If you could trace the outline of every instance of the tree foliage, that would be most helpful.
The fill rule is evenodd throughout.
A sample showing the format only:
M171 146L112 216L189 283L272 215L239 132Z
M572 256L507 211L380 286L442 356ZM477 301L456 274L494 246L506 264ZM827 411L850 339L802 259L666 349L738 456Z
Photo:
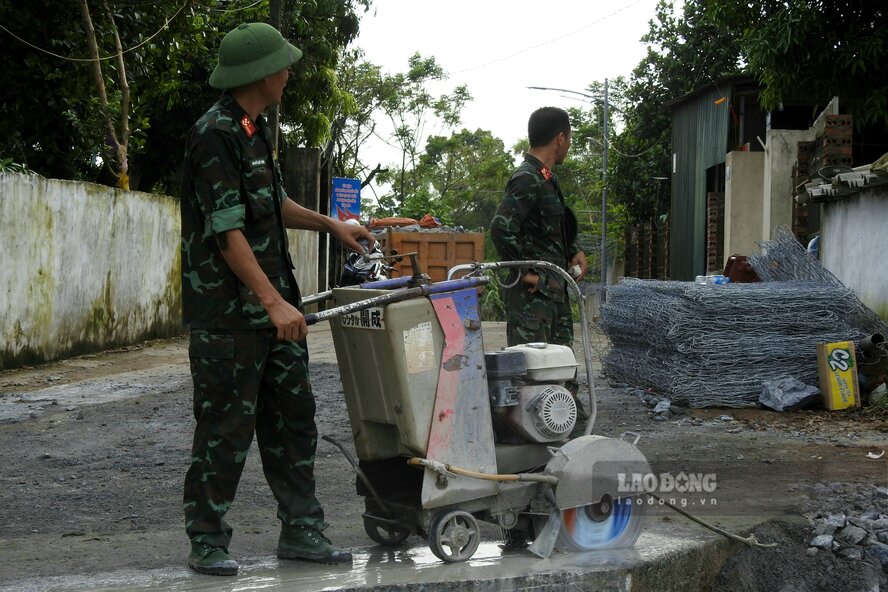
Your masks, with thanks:
M362 49L350 49L344 52L337 68L338 85L347 93L351 103L344 104L336 114L331 124L331 132L326 152L332 163L334 174L338 176L361 179L363 184L368 184L374 176L383 170L382 162L371 166L364 162L361 150L377 133L377 117L381 111L382 104L399 91L398 83L395 78L383 74L381 67L366 61Z
M456 86L451 92L436 95L431 92L432 87L443 82L448 77L434 57L425 58L416 53L408 59L407 72L395 74L385 79L386 88L395 88L397 92L388 93L382 101L381 110L388 119L393 130L390 140L401 151L401 162L389 167L385 173L380 175L380 181L391 184L391 190L379 200L380 209L385 212L397 213L407 198L422 190L419 175L418 163L431 128L439 124L445 131L455 128L460 122L462 108L472 98L465 85Z
M409 173L417 179L416 191L405 199L402 210L405 215L421 218L426 212L439 217L443 222L476 230L487 226L500 202L513 165L512 159L499 138L495 138L489 131L478 129L474 131L464 129L448 137L440 136L430 137L414 171Z
M615 201L623 206L629 220L642 221L663 213L668 209L668 191L656 177L669 177L671 170L671 114L668 103L698 88L739 72L739 48L736 41L707 17L705 7L697 0L686 0L682 15L676 15L673 3L660 0L649 31L641 40L648 44L647 54L634 70L623 95L621 118L623 126L622 131L614 137L609 170L610 185Z
M843 111L854 113L855 124L888 123L888 17L888 11L884 4L860 0L812 0L807 2L770 0L746 3L722 2L715 0L699 0L709 22L738 44L749 71L756 76L763 87L759 98L764 109L776 109L782 101L800 98L821 100L823 105L834 96L839 96Z
M268 20L268 0L259 2L211 0L199 3L188 0L107 0L114 22L105 15L103 0L89 0L101 58L108 98L107 108L102 106L90 73L86 37L76 4L66 0L45 0L37 4L0 0L0 22L5 27L0 74L6 82L0 96L5 116L0 142L0 156L13 159L48 177L114 183L110 167L115 158L108 141L107 120L119 121L121 92L115 60L114 28L119 32L130 91L130 185L135 189L175 192L185 135L195 120L219 95L206 84L223 34L241 22ZM340 50L357 36L360 10L368 8L369 0L301 2L282 0L282 33L305 53L292 75L281 109L281 119L288 141L320 146L329 138L330 123L335 114L348 108L349 97L337 85L335 69Z

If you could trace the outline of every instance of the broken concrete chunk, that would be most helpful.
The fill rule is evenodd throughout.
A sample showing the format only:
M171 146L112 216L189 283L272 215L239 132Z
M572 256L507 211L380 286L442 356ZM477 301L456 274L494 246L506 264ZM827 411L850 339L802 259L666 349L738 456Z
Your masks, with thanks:
M813 534L818 535L833 535L837 529L835 525L827 523L827 521L819 520L814 523Z
M854 525L849 525L837 532L836 537L839 541L848 545L855 545L862 541L868 534L866 530Z
M810 546L824 549L831 550L834 539L832 535L827 535L825 534L816 536L811 540L809 544Z
M883 570L888 570L888 545L882 544L878 544L866 548L865 554L867 558L871 558L877 561L882 566Z
M856 547L848 547L841 549L838 553L838 555L847 559L858 560L863 558L863 554L860 548Z
M844 528L847 524L847 519L845 514L831 514L826 516L824 522L836 528Z
M662 413L669 412L671 407L671 403L668 399L663 399L658 402L654 408L654 413Z

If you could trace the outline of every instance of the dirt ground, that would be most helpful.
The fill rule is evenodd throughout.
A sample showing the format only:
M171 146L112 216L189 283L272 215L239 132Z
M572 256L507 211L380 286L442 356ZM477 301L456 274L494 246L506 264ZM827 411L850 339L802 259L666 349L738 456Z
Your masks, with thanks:
M193 423L185 338L149 342L133 347L0 373L0 587L35 577L108 572L124 568L148 569L184 564L188 549L181 510L182 480L188 464ZM783 413L753 409L681 410L661 421L633 388L612 388L599 379L599 416L594 433L615 437L628 430L640 435L638 445L658 471L717 474L718 489L698 499L679 495L689 504L685 509L728 528L747 530L773 516L790 516L792 527L757 531L763 543L770 537L799 548L791 554L756 550L752 556L727 563L718 590L773 590L776 576L763 583L730 575L741 567L777 574L782 563L805 560L808 567L796 575L812 586L785 589L857 590L860 583L844 577L845 571L859 569L848 560L823 551L819 557L803 556L811 535L805 524L822 514L888 513L888 478L888 456L872 459L888 447L888 416L874 408L837 412L820 410ZM317 463L318 495L326 510L329 536L339 545L355 547L372 545L362 526L363 499L355 495L355 477L350 465L332 444L319 442ZM248 458L238 494L227 518L236 531L230 552L238 558L273 555L278 529L274 501L264 481L257 453ZM318 402L318 430L354 448L328 330L314 327L309 337L312 380ZM502 326L485 324L485 349L502 346ZM666 522L686 519L660 508L650 518ZM884 571L867 567L875 572L885 587Z

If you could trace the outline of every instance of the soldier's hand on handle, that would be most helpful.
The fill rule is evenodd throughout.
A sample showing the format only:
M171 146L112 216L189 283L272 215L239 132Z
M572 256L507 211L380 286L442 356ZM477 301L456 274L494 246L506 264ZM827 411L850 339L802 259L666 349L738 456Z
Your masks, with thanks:
M307 336L308 328L303 315L300 311L285 300L282 299L266 308L266 310L271 321L277 329L277 338L280 340L299 340L303 339Z
M539 286L540 276L533 272L526 272L522 277L521 281L526 287L529 293L532 294L537 291Z
M361 225L357 224L347 224L338 220L332 231L333 235L348 248L359 253L365 253L371 251L377 241L374 236L368 229ZM362 245L359 241L361 239L367 242L367 246Z
M572 256L569 266L579 265L581 272L578 278L581 278L585 276L587 269L587 263L585 254L583 251L579 251L573 258Z

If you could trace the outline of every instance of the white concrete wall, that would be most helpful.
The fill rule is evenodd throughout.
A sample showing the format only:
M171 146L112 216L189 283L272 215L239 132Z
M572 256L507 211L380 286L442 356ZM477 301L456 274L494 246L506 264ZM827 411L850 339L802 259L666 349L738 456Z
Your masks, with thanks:
M47 179L36 176L0 174L0 251L4 262L0 269L0 368L27 362L40 361L181 332L181 316L179 266L179 203L170 197L118 190L100 185Z
M816 138L814 128L806 130L769 130L766 136L764 170L762 240L773 240L776 227L792 228L793 193L792 180L793 166L797 160L797 144L801 141L812 141Z
M170 197L116 189L96 184L46 179L37 176L0 174L0 335L0 369L28 363L38 362L181 333L180 246L180 202ZM295 274L304 295L317 293L318 233L306 231L290 231L290 246L296 268Z
M851 197L822 205L821 213L821 263L846 286L854 290L863 302L882 318L888 320L888 242L886 238L886 225L888 221L888 187L882 186L863 191Z
M746 255L759 251L757 241L762 240L763 209L764 201L764 152L751 152L736 151L726 154L724 255L725 259L735 254Z
M318 278L319 233L314 231L298 230L288 230L289 249L295 267L294 274L303 297L316 294L324 290L319 289Z

